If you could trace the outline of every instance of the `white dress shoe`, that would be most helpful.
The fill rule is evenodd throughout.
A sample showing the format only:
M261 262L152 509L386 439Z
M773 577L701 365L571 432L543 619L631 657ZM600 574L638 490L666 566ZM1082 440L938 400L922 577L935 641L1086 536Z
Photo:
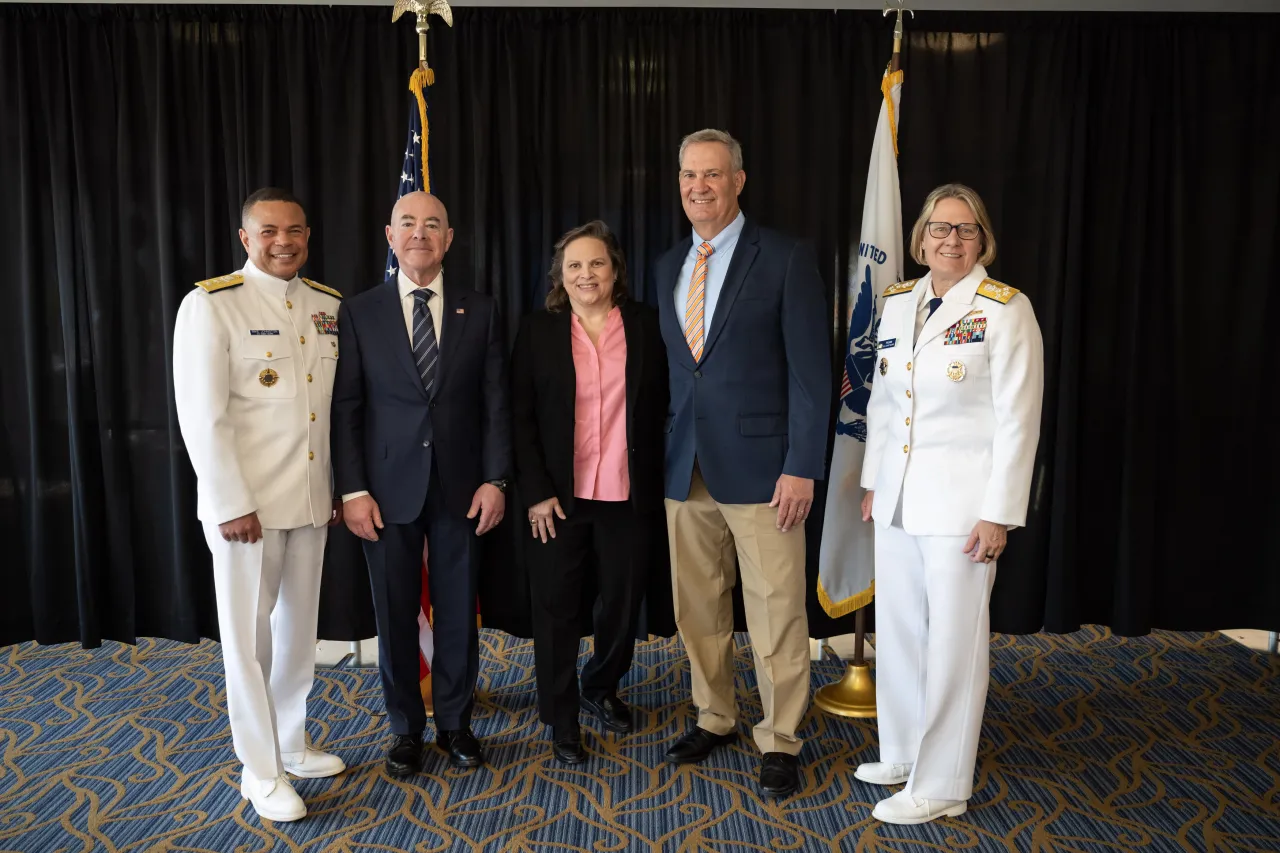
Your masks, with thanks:
M307 810L303 801L283 775L273 779L259 780L246 770L242 774L241 794L243 799L248 799L260 818L278 822L285 822L298 820L306 816Z
M293 776L305 778L320 778L333 776L343 772L346 768L344 761L338 756L310 748L306 748L303 752L293 753L281 753L281 759L284 769Z
M967 809L967 801L920 799L910 796L904 790L878 803L873 810L872 817L887 823L909 825L925 823L940 817L955 817L964 814Z
M909 763L903 764L893 764L881 762L859 764L854 773L856 779L872 784L881 785L891 785L905 783L910 775L913 765Z

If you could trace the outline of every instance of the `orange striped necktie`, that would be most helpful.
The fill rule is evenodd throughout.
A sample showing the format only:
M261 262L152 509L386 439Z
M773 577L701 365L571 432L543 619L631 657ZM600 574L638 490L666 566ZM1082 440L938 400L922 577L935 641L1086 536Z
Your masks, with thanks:
M707 259L715 250L709 242L702 242L697 251L697 257L686 302L685 325L685 337L695 362L701 359L704 345L705 289L707 274Z

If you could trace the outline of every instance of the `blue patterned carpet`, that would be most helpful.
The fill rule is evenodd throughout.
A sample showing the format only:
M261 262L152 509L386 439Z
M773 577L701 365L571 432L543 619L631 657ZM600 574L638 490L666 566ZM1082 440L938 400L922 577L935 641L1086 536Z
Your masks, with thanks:
M386 733L376 670L320 670L310 708L313 741L344 756L351 768L339 778L295 782L312 813L294 824L264 824L238 796L239 771L226 722L219 646L150 641L91 650L23 645L0 650L0 850L46 853L65 851L600 851L1064 851L1278 851L1280 843L1280 674L1266 658L1217 635L1160 633L1123 640L1096 629L1075 634L993 638L995 673L984 727L977 788L966 816L917 827L893 827L870 820L870 808L884 791L852 779L852 768L876 757L876 727L811 711L805 726L805 791L781 803L758 798L750 723L759 718L747 648L739 648L737 663L744 737L707 766L675 768L662 763L661 754L690 721L687 662L677 641L643 643L623 695L644 709L639 732L621 739L588 733L589 763L573 770L551 761L546 731L535 719L532 644L488 631L482 633L482 697L473 726L488 747L489 766L468 774L450 769L433 749L428 773L401 783L381 770L381 745ZM814 689L839 677L844 665L833 660L814 665Z

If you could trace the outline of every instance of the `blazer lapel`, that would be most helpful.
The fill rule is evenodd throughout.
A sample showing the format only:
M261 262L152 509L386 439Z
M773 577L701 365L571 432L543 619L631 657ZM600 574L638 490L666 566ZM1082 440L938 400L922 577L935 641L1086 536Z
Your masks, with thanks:
M718 297L715 311L703 350L703 360L707 358L725 324L738 294L759 250L758 246L759 232L749 218L745 223L733 253L732 259L721 290Z
M664 337L667 341L681 341L685 338L678 319L683 308L675 306L674 300L684 260L687 256L692 244L691 237L687 237L674 248L661 258L656 272L658 298L665 303L659 306L659 320ZM677 347L677 357L689 370L694 367L695 363L687 345Z
M977 287L985 276L985 270L978 274L979 266L961 281L956 283L944 298L942 303L924 325L913 349L913 353L918 353L925 344L943 333L951 326L970 313L972 309ZM914 313L912 320L914 332Z
M571 419L576 418L576 366L573 355L573 315L571 310L566 309L556 315L555 336L552 346L554 355L552 368L561 379L557 386L560 390L560 403Z
M426 392L414 361L411 342L406 329L404 315L399 293L398 279L394 277L384 281L374 306L377 323L382 329L384 339L392 351L396 361L400 363L414 384L424 396Z
M632 435L632 422L636 407L636 401L641 381L644 354L643 347L643 336L638 316L628 303L621 311L626 344L625 385L626 409L625 421L628 446L633 446Z
M433 387L433 397L439 394L440 389L448 380L448 367L459 346L467 324L469 291L460 286L456 280L452 285L445 284L444 293L444 314L441 319L440 360L436 370L437 380Z

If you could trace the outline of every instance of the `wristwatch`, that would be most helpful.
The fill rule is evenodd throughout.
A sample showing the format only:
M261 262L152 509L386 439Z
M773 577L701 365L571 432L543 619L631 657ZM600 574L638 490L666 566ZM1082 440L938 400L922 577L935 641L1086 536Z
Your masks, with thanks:
M495 486L500 492L505 493L508 487L508 480L505 479L489 480L488 484Z

